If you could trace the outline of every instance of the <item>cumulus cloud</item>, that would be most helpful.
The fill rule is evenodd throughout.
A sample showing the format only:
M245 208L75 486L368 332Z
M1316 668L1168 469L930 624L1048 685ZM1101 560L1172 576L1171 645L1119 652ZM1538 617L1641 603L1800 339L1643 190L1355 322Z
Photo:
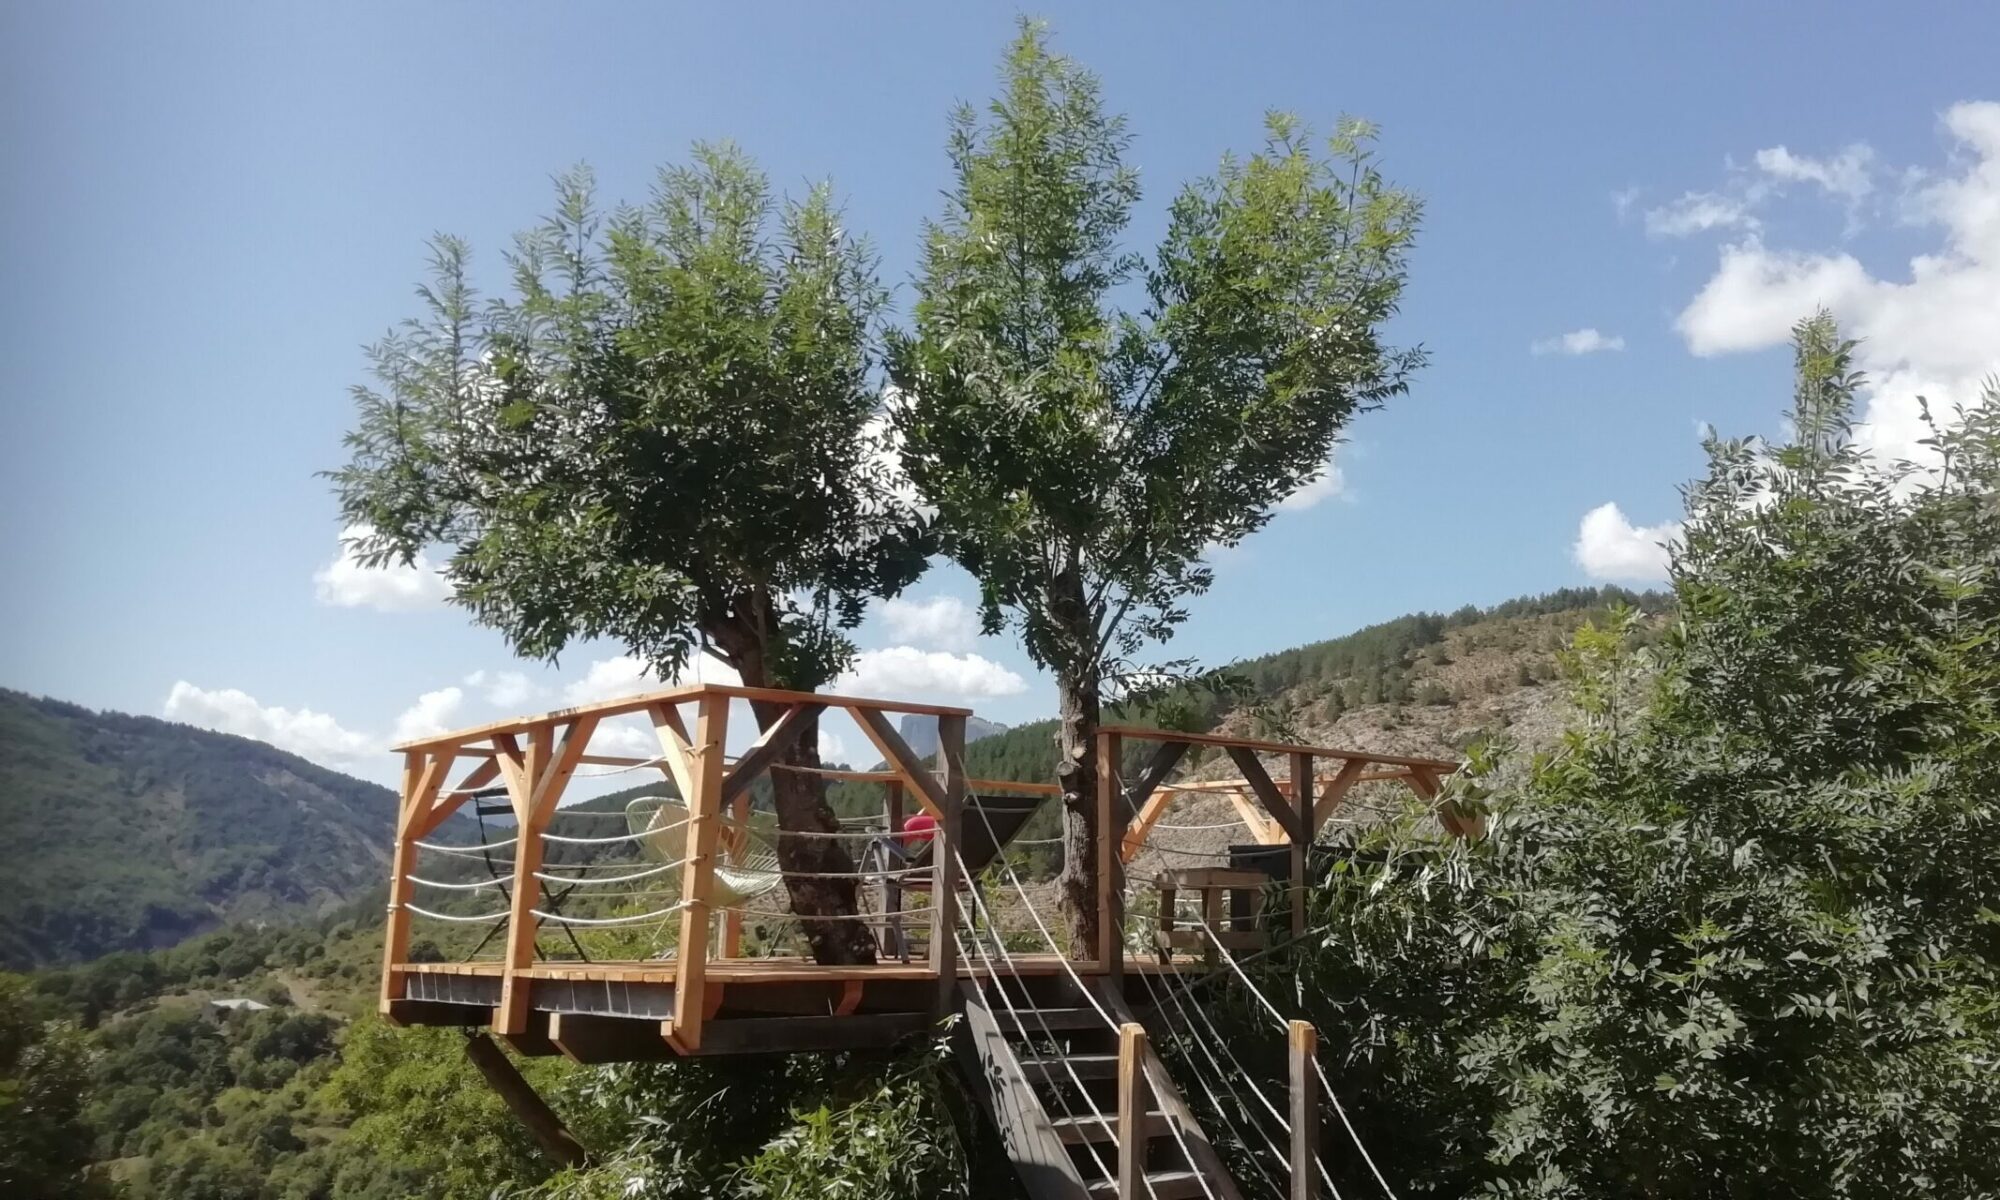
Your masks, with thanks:
M377 567L364 566L355 555L353 543L370 535L370 528L357 525L342 530L338 555L314 574L315 594L320 603L342 607L365 607L385 611L411 611L441 604L450 596L450 588L436 565L421 553L411 564L393 564Z
M1622 351L1625 347L1623 336L1603 334L1592 326L1552 337L1538 340L1531 344L1531 352L1536 355L1561 354L1571 356L1578 356L1607 351Z
M453 727L453 717L458 713L465 695L459 687L449 686L422 694L413 705L398 716L391 739L392 743L400 743L419 739L446 732Z
M567 705L573 706L671 686L696 683L739 684L741 680L737 672L712 658L701 656L674 681L664 681L636 656L625 654L595 661L589 666L583 678L563 686L562 695Z
M941 595L920 601L895 598L884 602L881 612L892 637L900 641L943 650L962 650L971 646L979 633L978 617L970 605L953 596Z
M821 760L828 763L848 762L845 740L832 733L822 730L818 736L818 749Z
M1878 277L1846 252L1774 250L1755 237L1722 247L1717 270L1678 317L1677 327L1692 353L1706 355L1756 350L1784 344L1792 325L1822 305L1835 313L1847 335L1858 339L1857 363L1869 376L1860 443L1886 457L1924 461L1928 453L1916 444L1925 434L1916 399L1927 395L1937 413L1978 402L1981 380L2000 369L2000 187L2000 102L1959 103L1944 114L1944 124L1962 151L1944 172L1920 171L1902 206L1908 218L1939 230L1941 245L1911 260L1905 278Z
M238 689L205 689L184 681L175 682L162 709L167 719L265 742L325 766L345 769L380 750L374 738L342 727L332 716L310 710L263 705L254 697Z
M487 671L482 669L474 671L463 680L466 687L479 690L487 703L496 707L507 708L519 706L534 698L541 691L523 672L504 670Z
M1573 551L1575 559L1591 578L1609 581L1639 583L1659 582L1668 576L1669 545L1679 540L1681 527L1677 521L1651 526L1634 526L1616 503L1606 503L1588 512L1582 519Z
M1779 180L1815 184L1831 194L1851 200L1859 200L1872 192L1874 152L1868 145L1856 143L1830 158L1814 158L1793 153L1783 145L1757 151L1754 161L1759 170Z
M1319 475L1279 502L1276 508L1280 511L1302 511L1313 507L1325 500L1341 495L1345 489L1344 477L1334 456L1330 455Z
M902 698L937 697L964 699L1017 695L1027 689L1023 677L977 654L956 654L940 651L927 651L906 645L864 651L857 655L854 665L836 681L834 690L847 694Z

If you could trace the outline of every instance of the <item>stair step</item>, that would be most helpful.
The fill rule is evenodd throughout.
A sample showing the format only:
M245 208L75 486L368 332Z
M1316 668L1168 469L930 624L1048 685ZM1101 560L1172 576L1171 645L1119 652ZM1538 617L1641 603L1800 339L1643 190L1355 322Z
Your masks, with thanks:
M1118 1056L1114 1053L1100 1054L1068 1054L1060 1058L1028 1059L1020 1064L1031 1081L1060 1083L1071 1081L1071 1067L1076 1079L1087 1080L1115 1079L1118 1074Z
M1116 1118L1100 1119L1092 1114L1054 1118L1051 1123L1054 1130L1065 1144L1117 1143ZM1164 1136L1170 1132L1164 1113L1154 1112L1147 1115L1144 1132L1149 1139Z
M1029 1036L1040 1034L1045 1029L1049 1031L1066 1031L1096 1029L1111 1030L1097 1010L1087 1008L1048 1008L1036 1009L1018 1008L1019 1026L1015 1024L1014 1015L1003 1012L996 1013L997 1021L1010 1037L1019 1037L1023 1027Z
M1202 1180L1196 1172L1183 1170L1148 1173L1146 1177L1149 1188L1142 1194L1150 1200L1188 1200L1205 1195ZM1113 1200L1117 1197L1117 1186L1115 1180L1100 1180L1089 1185L1087 1191L1090 1196Z

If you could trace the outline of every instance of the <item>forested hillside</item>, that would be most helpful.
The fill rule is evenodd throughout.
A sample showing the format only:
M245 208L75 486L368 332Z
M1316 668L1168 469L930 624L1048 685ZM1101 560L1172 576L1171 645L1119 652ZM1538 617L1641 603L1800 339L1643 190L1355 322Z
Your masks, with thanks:
M116 950L168 946L226 920L295 917L347 901L384 874L395 801L390 790L322 768L263 743L149 718L93 710L10 691L0 691L0 844L7 846L9 886L0 895L0 966L22 967L87 959Z

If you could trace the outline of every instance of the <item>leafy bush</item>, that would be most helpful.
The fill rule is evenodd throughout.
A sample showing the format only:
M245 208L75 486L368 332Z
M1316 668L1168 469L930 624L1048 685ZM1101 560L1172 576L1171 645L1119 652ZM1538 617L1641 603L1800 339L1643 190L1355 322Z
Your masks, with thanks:
M1680 621L1656 648L1630 645L1630 615L1580 635L1565 660L1581 715L1558 750L1527 763L1480 752L1457 792L1491 811L1491 834L1478 844L1449 844L1414 820L1375 831L1314 896L1324 934L1281 978L1348 1060L1340 1074L1365 1139L1394 1178L1428 1193L1552 1197L1880 1197L1993 1195L2000 1187L2000 922L1992 869L2000 859L2000 386L1952 432L1933 439L1947 469L1927 476L1873 464L1853 448L1847 427L1856 380L1830 320L1799 327L1796 438L1785 446L1711 442L1709 476L1689 489L1685 540L1672 569Z

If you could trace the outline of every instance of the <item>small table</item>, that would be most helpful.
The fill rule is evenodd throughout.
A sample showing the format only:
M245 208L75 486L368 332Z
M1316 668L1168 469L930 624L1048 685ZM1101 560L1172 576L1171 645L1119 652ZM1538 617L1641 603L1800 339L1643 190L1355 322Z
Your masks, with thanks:
M1265 890L1274 880L1263 872L1226 868L1201 868L1163 871L1154 877L1159 896L1158 925L1155 942L1163 963L1170 961L1175 950L1201 949L1205 965L1215 966L1218 947L1232 951L1263 949L1268 942L1260 923L1265 901ZM1181 890L1199 893L1200 926L1185 928L1178 926L1177 901ZM1247 919L1230 920L1230 896L1247 893L1245 905L1234 910L1239 914L1247 914Z

